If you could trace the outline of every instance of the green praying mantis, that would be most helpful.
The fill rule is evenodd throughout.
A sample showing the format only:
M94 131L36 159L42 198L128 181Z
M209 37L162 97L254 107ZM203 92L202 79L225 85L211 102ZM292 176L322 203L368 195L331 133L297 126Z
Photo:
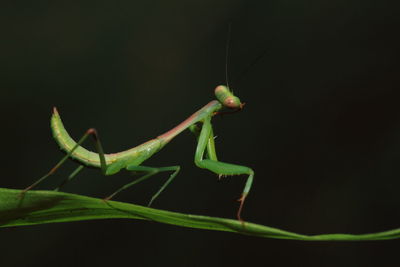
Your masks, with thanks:
M241 214L244 202L249 193L253 182L254 172L251 168L244 166L218 161L215 148L214 137L211 121L213 116L224 113L222 110L231 110L226 112L233 112L241 110L244 105L237 96L234 95L227 86L221 85L215 88L215 92L216 100L211 101L175 127L161 135L144 143L132 148L121 152L109 154L104 153L97 131L93 128L88 129L77 143L70 136L63 125L59 114L56 108L53 109L53 113L51 119L51 128L55 139L60 147L66 154L47 174L43 176L34 183L22 191L22 195L50 176L69 158L71 158L81 164L56 190L58 191L64 184L74 178L85 166L95 168L99 168L104 175L112 175L123 169L130 171L145 173L144 175L131 182L126 184L104 199L105 201L109 200L122 191L161 172L173 172L157 192L153 195L148 205L150 205L171 182L177 175L180 170L180 166L156 167L149 167L140 165L146 160L159 151L175 137L185 130L188 129L196 135L198 144L195 153L194 163L200 168L206 169L221 176L240 175L248 175L241 197L238 200L240 203L237 213L238 220L242 222ZM96 152L89 151L80 145L90 136L94 138Z

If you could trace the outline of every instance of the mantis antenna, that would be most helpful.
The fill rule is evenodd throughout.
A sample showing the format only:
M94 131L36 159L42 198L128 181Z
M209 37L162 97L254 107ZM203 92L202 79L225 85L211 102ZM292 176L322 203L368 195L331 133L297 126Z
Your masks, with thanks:
M228 74L228 68L229 50L230 39L231 31L231 23L228 24L228 29L226 42L225 59L225 73L226 85L229 89Z

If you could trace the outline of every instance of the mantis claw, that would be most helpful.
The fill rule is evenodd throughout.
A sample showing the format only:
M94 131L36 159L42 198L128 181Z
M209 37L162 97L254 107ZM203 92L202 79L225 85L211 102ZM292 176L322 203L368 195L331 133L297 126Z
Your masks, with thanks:
M241 213L245 199L246 199L247 194L242 194L240 198L237 200L241 203L240 204L237 214L237 218L242 224L243 225L244 225L244 221L241 217Z
M106 203L108 201L112 198L112 196L108 196L102 199L102 201Z

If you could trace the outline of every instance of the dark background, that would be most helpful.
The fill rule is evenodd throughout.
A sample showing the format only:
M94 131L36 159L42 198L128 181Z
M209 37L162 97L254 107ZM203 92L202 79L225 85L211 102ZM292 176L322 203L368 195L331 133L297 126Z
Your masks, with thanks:
M49 119L52 107L57 106L72 137L79 138L88 127L97 127L107 152L115 152L131 147L163 133L212 99L214 86L225 83L225 49L229 22L232 30L229 46L229 82L235 93L247 104L243 112L214 119L218 155L221 160L251 166L256 172L254 185L244 208L243 217L250 221L305 234L378 232L399 227L400 145L399 6L393 1L202 1L34 1L2 3L0 10L0 87L1 149L1 187L24 188L51 168L62 155L51 137ZM145 221L123 220L105 220L42 225L0 230L0 266L305 266L398 266L399 241L357 242L307 242L265 239L234 234L182 228ZM150 166L182 165L182 172L153 205L158 208L187 213L234 218L245 177L235 176L218 181L213 173L196 168L193 163L195 139L186 131L162 151L145 163ZM98 170L87 169L64 191L99 197L104 197L132 178L125 173L103 178ZM162 183L165 173L117 196L116 200L145 204ZM50 190L77 166L69 161L56 176L39 187Z

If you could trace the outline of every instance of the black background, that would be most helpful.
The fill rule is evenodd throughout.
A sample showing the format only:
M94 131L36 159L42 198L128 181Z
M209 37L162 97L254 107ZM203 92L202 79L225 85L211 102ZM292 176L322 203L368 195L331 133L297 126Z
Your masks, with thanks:
M115 152L134 146L166 131L212 99L214 86L225 83L225 48L229 22L232 30L229 46L229 82L234 91L247 105L242 112L213 120L216 136L217 150L220 160L251 166L257 174L242 216L250 221L304 234L377 232L399 227L400 146L399 71L399 43L400 7L393 1L204 1L16 1L0 7L0 88L1 148L1 187L24 188L51 168L62 155L51 137L49 122L51 107L57 106L71 135L78 139L88 127L97 127L106 151ZM398 266L399 240L371 242L311 242L265 239L228 233L189 229L143 221L123 220L104 220L33 226L0 230L0 266L325 266ZM151 166L182 165L182 172L156 201L153 207L187 213L234 218L245 177L235 176L218 181L212 173L196 168L193 163L195 139L186 131L145 164ZM68 185L64 191L99 197L103 197L131 179L127 172L105 178L96 170L88 169ZM145 204L161 184L164 177L160 175L119 195L116 200ZM39 189L51 189L77 166L70 162L56 176L41 185Z

